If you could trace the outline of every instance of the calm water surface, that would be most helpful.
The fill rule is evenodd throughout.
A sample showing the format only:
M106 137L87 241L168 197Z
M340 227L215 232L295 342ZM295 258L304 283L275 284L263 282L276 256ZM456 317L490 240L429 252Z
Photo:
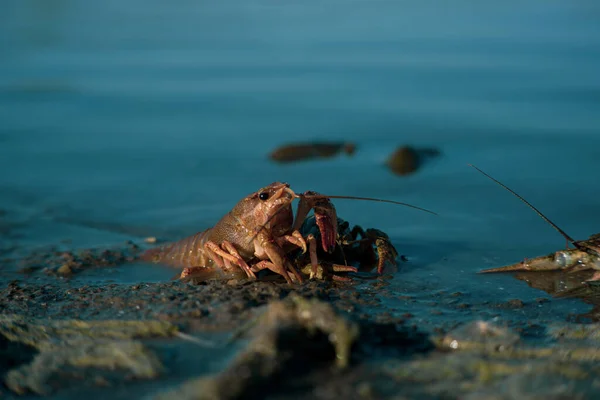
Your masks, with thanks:
M291 182L293 189L396 199L438 211L438 217L391 205L339 200L338 214L356 224L377 227L389 233L400 252L410 258L392 282L399 293L420 283L438 289L468 292L481 299L536 298L545 294L507 276L475 276L475 271L558 250L565 241L524 205L466 165L474 163L521 193L577 239L599 232L600 84L600 7L595 1L505 1L501 2L369 1L162 1L4 0L0 20L0 204L9 220L22 223L18 238L4 238L32 248L71 239L73 246L107 246L150 235L175 239L209 227L245 195L275 180ZM359 150L354 157L282 166L271 163L266 155L281 143L317 139L355 141ZM396 145L438 146L444 155L410 178L395 177L382 164ZM114 273L111 278L127 280L169 279L173 272L149 267L126 277ZM559 316L587 308L575 300L551 302L552 312Z

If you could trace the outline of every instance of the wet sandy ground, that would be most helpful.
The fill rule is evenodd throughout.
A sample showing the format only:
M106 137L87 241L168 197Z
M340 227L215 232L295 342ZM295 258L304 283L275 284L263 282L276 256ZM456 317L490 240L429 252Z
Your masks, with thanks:
M398 272L368 279L355 277L354 283L308 282L294 287L273 279L259 282L230 281L182 282L169 280L174 270L135 262L141 250L151 245L139 239L114 246L72 250L69 242L28 252L17 244L27 224L12 224L4 217L3 233L10 245L3 244L0 303L0 338L2 394L5 398L41 395L47 398L170 398L252 398L256 396L272 399L303 398L333 399L341 396L355 399L442 398L496 399L525 398L592 398L599 394L600 325L593 322L597 316L585 306L570 308L581 313L564 313L564 303L580 304L579 300L555 299L542 295L537 298L487 299L474 292L453 292L436 283L417 279L405 261ZM593 288L580 286L583 274L520 274L516 277L551 294L564 294L567 289L594 304ZM126 283L128 275L142 268L162 275L159 279Z

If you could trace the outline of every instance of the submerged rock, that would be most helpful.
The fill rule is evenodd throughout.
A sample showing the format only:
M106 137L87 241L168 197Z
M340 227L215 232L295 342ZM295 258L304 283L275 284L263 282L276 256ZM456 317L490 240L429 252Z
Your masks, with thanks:
M593 324L566 324L556 325L549 328L549 335L554 338L559 339L583 340L596 341L600 341L600 324L595 323Z
M585 366L573 361L536 359L531 360L486 358L472 352L457 352L420 360L388 363L385 368L387 376L410 394L410 398L438 398L499 399L580 398L584 394L600 392L597 388L590 392L591 380L590 365ZM563 397L547 396L561 393ZM544 393L543 398L537 395Z
M463 350L479 349L497 351L502 351L510 348L520 341L520 336L507 328L503 327L484 321L475 321L462 325L450 332L437 341L440 347L456 350L458 349Z
M192 380L173 391L159 395L154 399L231 399L246 396L259 385L267 383L278 375L291 370L314 368L316 362L320 360L325 363L333 363L338 369L349 366L351 349L359 335L359 326L336 313L330 304L314 299L308 299L292 294L284 300L270 303L266 308L264 313L236 336L243 335L247 332L251 333L252 339L242 353L221 373Z
M16 347L26 349L32 356L20 363L14 363L4 377L4 383L9 389L18 394L30 392L42 395L50 394L58 388L70 386L73 380L87 379L91 382L106 384L125 377L129 379L146 379L158 377L164 370L162 363L155 354L134 338L171 337L178 331L176 327L166 322L156 321L98 321L30 319L22 316L0 315L0 338L7 348Z
M269 158L273 161L280 163L286 163L310 160L316 159L331 158L341 153L345 153L352 156L356 150L356 146L354 143L338 142L307 142L305 143L295 143L281 146L275 149L270 153Z
M395 175L404 176L412 174L422 167L422 166L428 159L440 156L440 151L433 148L416 148L409 146L401 146L396 149L388 158L386 161L386 165Z
M26 344L41 350L51 349L62 346L75 344L90 340L95 341L102 339L111 340L127 340L150 337L171 337L177 332L177 328L168 322L160 321L130 321L108 320L102 321L60 320L33 319L15 315L0 315L0 334L9 340Z
M73 346L58 347L53 350L47 350L38 354L31 363L7 372L4 381L7 387L16 393L21 394L31 392L42 395L49 394L61 387L71 386L73 380L87 379L89 383L98 382L108 385L110 380L122 380L124 373L128 379L149 379L158 377L164 370L162 364L155 354L138 341L111 341L106 343L90 342L83 342Z

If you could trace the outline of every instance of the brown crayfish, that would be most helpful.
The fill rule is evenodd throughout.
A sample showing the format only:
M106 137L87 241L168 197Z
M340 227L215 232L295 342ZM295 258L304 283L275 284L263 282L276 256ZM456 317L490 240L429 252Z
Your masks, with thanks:
M322 276L317 255L318 245L316 236L320 236L320 251L331 254L341 242L336 210L329 198L342 198L377 201L404 205L434 214L433 212L411 205L394 201L359 197L341 196L326 196L310 191L297 195L287 183L275 182L242 199L224 216L213 227L176 242L148 250L141 256L142 260L184 268L179 278L205 275L236 276L245 276L250 279L256 279L259 271L267 269L279 274L289 283L304 281L302 275L288 256L291 252L300 250L303 255L308 252L310 259L310 279ZM304 229L303 225L312 209L314 214L314 223L317 227L318 235ZM336 264L332 266L334 272L357 272L355 267ZM298 197L299 202L295 218L293 214L292 203ZM377 245L378 238L371 235L370 239ZM382 254L390 253L384 250Z
M595 270L594 275L587 281L596 281L600 280L600 234L593 235L587 240L576 241L548 218L540 211L521 196L505 185L473 165L470 165L485 176L501 186L523 202L562 235L567 240L567 248L550 254L530 259L526 259L522 262L502 267L487 269L480 272L483 273L507 272L516 271L553 271L562 270L575 272L585 270ZM575 247L571 249L568 246L570 242Z

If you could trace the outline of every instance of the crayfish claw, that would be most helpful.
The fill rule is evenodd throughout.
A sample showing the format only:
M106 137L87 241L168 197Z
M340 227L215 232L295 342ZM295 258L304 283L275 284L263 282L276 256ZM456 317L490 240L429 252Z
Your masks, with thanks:
M336 245L338 230L338 223L336 210L333 204L328 198L320 196L317 192L311 191L307 191L300 196L300 201L298 207L294 228L298 230L304 221L310 210L312 209L314 213L316 223L320 232L322 249L328 253L332 253Z
M396 260L398 256L398 252L390 241L389 236L382 231L374 228L368 228L365 233L367 237L374 241L377 250L378 262L377 271L379 275L383 274L386 265L397 266Z
M337 232L337 225L335 222L335 215L331 215L336 213L334 209L332 214L332 210L328 210L319 212L315 208L315 213L316 223L321 233L321 244L324 250L328 253L332 253L335 248L336 244Z

